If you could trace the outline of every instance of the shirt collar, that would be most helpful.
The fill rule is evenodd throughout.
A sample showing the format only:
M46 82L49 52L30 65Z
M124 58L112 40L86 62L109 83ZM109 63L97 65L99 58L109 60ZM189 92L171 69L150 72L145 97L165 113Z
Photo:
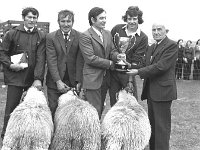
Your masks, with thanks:
M65 33L61 30L62 33L64 38L65 38L65 35L63 35L67 33ZM69 35L66 37L70 37L69 36L71 32L71 29L67 34ZM68 39L69 38L67 38L67 39Z
M128 37L129 36L135 36L137 34L139 37L141 33L141 29L139 25L138 26L137 30L135 30L137 31L130 34L128 32L127 28L127 24L123 26L122 29L124 29Z
M34 29L34 27L30 29L29 30L25 25L24 27L25 31L28 32L26 31L30 30L31 33Z
M166 38L166 35L163 39L158 42L156 40L156 44L160 45L159 44Z
M98 36L102 36L102 33L94 27L92 25L93 30L97 33Z

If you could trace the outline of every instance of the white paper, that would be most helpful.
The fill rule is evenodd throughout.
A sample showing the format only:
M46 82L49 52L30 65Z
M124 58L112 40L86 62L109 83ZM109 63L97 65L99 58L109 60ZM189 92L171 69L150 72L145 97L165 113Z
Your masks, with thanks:
M23 53L19 54L18 54L11 56L11 62L15 64L20 64L23 68L27 68L28 67L28 63L20 63L20 61L23 55Z
M23 53L19 54L18 54L11 56L11 62L15 64L19 63L23 55Z

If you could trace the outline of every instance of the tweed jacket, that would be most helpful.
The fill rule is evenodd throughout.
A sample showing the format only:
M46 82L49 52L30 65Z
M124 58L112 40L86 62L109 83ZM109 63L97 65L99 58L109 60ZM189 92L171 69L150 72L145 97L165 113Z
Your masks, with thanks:
M66 71L68 72L69 76L70 83L74 86L75 86L76 82L81 82L82 74L82 65L83 67L81 60L81 55L79 47L79 42L78 44L80 34L79 32L73 29L71 31L68 42L67 43L67 47L66 47L63 35L60 29L55 31L48 34L47 33L46 40L46 47L47 65L48 67L46 79L46 85L51 88L57 89L56 82L56 81L61 80L63 80ZM68 70L65 69L67 68Z
M88 29L88 30L81 34L79 42L81 51L84 59L83 76L83 88L90 89L99 89L101 86L103 79L104 76L106 72L106 69L109 69L110 65L110 61L109 59L111 51L115 48L112 42L112 37L110 32L106 30L102 30L103 39L103 43L100 38L97 34L92 27Z
M148 94L149 95L153 101L169 101L177 99L177 90L175 76L175 67L177 56L178 56L177 45L174 41L170 40L167 36L162 42L158 45L156 49L154 49L155 45L156 44L152 44L148 49L146 55L146 67L142 68L140 68L138 72L141 78L144 78L143 89L141 97L142 100L147 99Z

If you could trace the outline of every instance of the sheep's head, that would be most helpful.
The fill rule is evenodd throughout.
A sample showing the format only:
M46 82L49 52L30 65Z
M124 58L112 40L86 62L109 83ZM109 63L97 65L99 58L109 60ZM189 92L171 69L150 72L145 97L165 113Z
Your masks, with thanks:
M122 102L125 101L135 102L133 103L138 103L135 97L130 93L128 93L130 92L126 90L128 89L124 89L120 90L117 94L117 101L121 102L120 101Z
M24 102L35 103L46 105L47 105L47 100L44 94L44 92L33 86L29 88L25 94L23 94L22 99Z
M63 105L68 101L77 99L77 97L72 90L69 90L68 92L61 95L58 100L58 104L59 106Z

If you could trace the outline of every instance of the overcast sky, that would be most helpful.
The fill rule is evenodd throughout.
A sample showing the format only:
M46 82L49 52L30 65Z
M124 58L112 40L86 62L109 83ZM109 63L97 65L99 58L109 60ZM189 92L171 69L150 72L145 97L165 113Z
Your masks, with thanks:
M155 22L160 22L165 23L169 30L168 37L174 40L177 40L181 38L185 41L190 40L195 41L200 38L200 22L199 15L200 13L199 0L51 0L53 1L47 0L1 0L0 16L0 20L4 22L8 20L22 20L21 13L23 8L30 6L34 7L38 9L40 14L38 21L45 22L50 22L50 32L58 29L57 19L57 15L59 11L63 9L67 9L72 10L75 14L75 19L74 28L82 32L86 30L89 26L88 19L88 13L91 8L96 6L101 7L105 9L107 13L107 20L106 29L111 30L113 26L119 23L124 23L121 19L125 12L129 6L138 6L143 12L143 16L144 22L141 27L143 31L147 34L150 39L152 39L151 30L152 24Z

